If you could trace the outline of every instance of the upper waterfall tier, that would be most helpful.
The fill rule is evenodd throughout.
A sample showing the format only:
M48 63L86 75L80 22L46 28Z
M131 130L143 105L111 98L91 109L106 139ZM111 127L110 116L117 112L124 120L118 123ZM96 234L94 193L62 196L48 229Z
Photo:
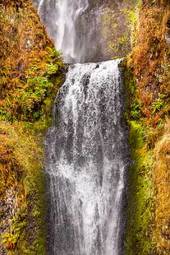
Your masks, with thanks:
M89 5L87 0L70 0L72 1L64 0L50 1L45 4L43 0L39 2L38 10L40 14L42 12L44 7L49 8L50 13L47 12L43 14L46 16L50 15L49 19L54 19L51 23L52 27L51 30L53 34L54 32L56 47L63 53L65 61L68 63L84 61L85 55L85 44L87 41L85 37L88 36L88 32L85 30L87 29L86 24L86 11Z
M61 51L64 57L65 63L72 63L97 62L110 59L113 57L122 57L126 55L130 46L130 29L127 22L127 18L124 10L130 8L131 4L127 3L134 1L98 0L33 0L37 5L38 11L42 20L45 25L50 36L54 41L56 49Z

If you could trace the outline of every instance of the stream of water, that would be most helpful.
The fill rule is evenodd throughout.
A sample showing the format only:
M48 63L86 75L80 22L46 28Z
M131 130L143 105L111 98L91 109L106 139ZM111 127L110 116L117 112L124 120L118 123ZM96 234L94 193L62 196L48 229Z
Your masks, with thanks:
M41 18L47 29L48 33L53 40L57 49L63 54L64 59L66 63L81 63L95 61L100 61L104 60L109 59L108 50L104 42L102 32L104 28L102 28L102 23L104 11L106 7L106 3L110 1L110 0L67 0L32 0L37 3L38 12Z
M121 255L123 251L123 230L124 226L123 211L123 202L125 186L125 175L128 162L127 134L123 119L123 89L119 64L122 60L113 60L97 63L83 63L89 59L90 53L95 62L94 52L97 45L98 38L95 32L97 16L95 11L94 20L88 15L93 8L92 1L88 0L37 0L39 13L44 20L48 18L45 22L55 38L56 46L63 54L65 62L74 64L70 65L65 81L56 98L53 114L53 125L48 131L45 142L46 148L46 167L49 215L48 224L49 231L48 244L48 255Z
M82 64L77 64L70 66L65 82L60 91L56 99L56 104L54 110L54 125L49 129L46 140L47 161L47 165L46 169L48 177L48 181L50 202L50 255L116 255L121 254L123 220L122 217L122 201L124 189L125 171L127 164L127 144L124 126L122 122L123 101L122 96L122 85L119 68L118 69L119 60L98 63Z

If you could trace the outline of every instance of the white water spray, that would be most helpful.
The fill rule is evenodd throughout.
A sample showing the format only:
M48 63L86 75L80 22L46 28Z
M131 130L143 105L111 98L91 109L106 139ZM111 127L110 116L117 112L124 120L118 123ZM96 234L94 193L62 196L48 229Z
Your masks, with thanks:
M118 65L120 61L116 60L95 64L77 64L70 67L67 75L66 80L59 93L56 100L56 106L54 110L54 115L55 122L53 127L48 132L46 141L47 163L46 171L48 178L48 183L50 191L50 222L50 255L118 255L121 253L122 237L122 202L124 187L124 175L127 162L127 144L124 127L122 120L122 85Z

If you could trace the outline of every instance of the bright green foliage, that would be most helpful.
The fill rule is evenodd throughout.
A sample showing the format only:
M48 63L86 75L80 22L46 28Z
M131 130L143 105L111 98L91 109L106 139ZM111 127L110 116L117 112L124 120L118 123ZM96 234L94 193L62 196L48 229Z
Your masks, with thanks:
M131 115L133 119L138 119L142 116L141 115L140 111L141 107L138 101L134 101L131 106Z
M152 108L153 110L152 111L154 115L157 111L159 111L163 108L165 107L165 99L164 101L165 95L161 95L163 94L159 95L159 98L153 103Z

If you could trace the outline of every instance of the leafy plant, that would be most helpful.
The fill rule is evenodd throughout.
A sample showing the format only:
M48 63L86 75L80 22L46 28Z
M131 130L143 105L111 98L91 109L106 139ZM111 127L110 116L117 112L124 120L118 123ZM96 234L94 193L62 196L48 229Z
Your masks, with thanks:
M141 107L138 101L137 100L133 102L131 106L131 117L135 120L139 119L141 116Z
M153 114L157 112L158 111L160 111L164 106L165 108L165 103L164 98L165 96L161 94L160 94L158 99L154 102L153 101L152 108L152 112Z

